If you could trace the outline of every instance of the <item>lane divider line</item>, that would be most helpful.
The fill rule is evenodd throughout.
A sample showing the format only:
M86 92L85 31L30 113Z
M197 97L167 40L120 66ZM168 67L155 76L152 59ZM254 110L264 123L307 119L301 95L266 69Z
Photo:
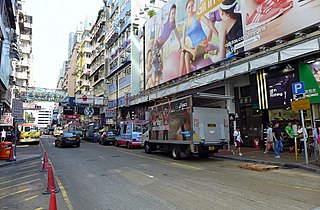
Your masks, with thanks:
M36 198L40 195L36 195L32 196L28 198L24 199L24 201L28 201Z
M56 176L56 180L58 185L60 189L64 200L67 206L68 210L74 210L74 209L68 196L66 191L65 190L63 185L61 181Z
M0 191L7 189L14 188L12 187L17 187L23 185L30 184L34 182L42 180L39 178L37 179L36 179L29 181L20 183L15 185L11 185L7 187L1 188L0 187Z
M9 180L4 182L0 182L0 186L2 184L4 184L14 181L26 178L33 176L39 175L37 172L36 174L32 174L22 177L14 179Z
M0 199L1 199L11 196L25 192L30 190L30 188L28 188L18 191L16 191L16 192L5 195L0 197Z

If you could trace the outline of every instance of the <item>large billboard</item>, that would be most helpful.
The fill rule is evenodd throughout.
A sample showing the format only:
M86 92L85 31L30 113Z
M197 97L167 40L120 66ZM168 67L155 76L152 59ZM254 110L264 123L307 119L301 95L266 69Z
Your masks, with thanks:
M161 9L145 24L145 83L147 89L165 82L179 77L202 68L227 59L251 49L255 48L320 22L320 14L318 11L320 4L320 0L277 0L206 0L171 0Z

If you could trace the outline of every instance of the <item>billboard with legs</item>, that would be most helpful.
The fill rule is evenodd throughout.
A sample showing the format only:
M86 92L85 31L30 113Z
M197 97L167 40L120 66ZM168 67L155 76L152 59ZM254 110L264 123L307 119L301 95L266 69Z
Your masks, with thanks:
M171 0L161 9L145 24L145 81L146 89L153 87L165 82L182 76L219 62L226 60L242 53L293 33L309 26L314 25L320 22L320 14L317 9L320 5L320 0Z

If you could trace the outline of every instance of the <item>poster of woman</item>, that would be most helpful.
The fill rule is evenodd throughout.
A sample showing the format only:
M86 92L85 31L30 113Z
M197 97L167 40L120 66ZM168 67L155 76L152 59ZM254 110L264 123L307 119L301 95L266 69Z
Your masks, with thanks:
M243 46L238 44L243 41L243 30L241 18L241 10L240 2L236 0L213 1L209 0L171 0L150 20L145 25L146 49L145 57L146 63L146 87L149 88L179 77L215 63L231 57L243 51Z

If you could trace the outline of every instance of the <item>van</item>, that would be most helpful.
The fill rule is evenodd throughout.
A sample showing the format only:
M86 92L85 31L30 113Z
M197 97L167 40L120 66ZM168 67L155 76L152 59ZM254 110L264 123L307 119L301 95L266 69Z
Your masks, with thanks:
M20 133L20 139L19 139L21 143L29 143L34 142L38 144L40 140L40 130L37 124L29 123L23 123L25 124L21 124L18 129L19 129Z

